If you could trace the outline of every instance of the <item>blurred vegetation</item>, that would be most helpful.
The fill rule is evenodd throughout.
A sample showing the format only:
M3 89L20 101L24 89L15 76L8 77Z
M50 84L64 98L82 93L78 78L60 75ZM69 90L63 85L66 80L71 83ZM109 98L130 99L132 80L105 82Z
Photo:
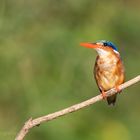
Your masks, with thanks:
M103 0L99 1L95 0L21 0L0 0L0 87L1 96L0 99L0 139L9 140L13 139L26 120L32 116L33 118L50 113L87 99L98 94L99 92L92 74L93 65L96 57L96 52L78 46L80 42L91 42L102 39L110 40L117 44L126 68L126 80L130 79L139 74L140 70L139 60L140 56L140 42L139 38L140 34L140 5L140 1L136 0L117 0L119 1ZM124 94L119 96L115 107L107 106L107 102L101 102L80 111L42 125L38 128L32 129L26 139L29 140L47 139L52 140L98 140L109 140L111 139L116 140L120 139L127 140L139 139L140 121L140 104L139 100L140 96L140 86L137 84L123 91Z

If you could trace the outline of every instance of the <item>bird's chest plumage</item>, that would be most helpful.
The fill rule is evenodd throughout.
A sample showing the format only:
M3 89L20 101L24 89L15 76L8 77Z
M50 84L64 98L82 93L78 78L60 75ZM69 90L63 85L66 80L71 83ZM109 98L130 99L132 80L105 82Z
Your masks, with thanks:
M94 69L94 73L96 81L100 89L105 91L110 89L122 83L124 80L123 66L120 60L121 59L114 55L110 55L102 57L99 56L97 57Z

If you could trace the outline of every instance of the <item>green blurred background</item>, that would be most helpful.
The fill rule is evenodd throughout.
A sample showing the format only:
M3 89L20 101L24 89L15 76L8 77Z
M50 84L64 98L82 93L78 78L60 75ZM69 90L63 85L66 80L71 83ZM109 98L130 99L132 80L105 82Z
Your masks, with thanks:
M92 42L103 39L109 40L117 44L126 68L126 80L133 78L140 73L140 67L139 63L140 55L140 1L136 0L117 0L119 1L103 0L100 1L96 0L0 0L0 96L0 140L12 140L25 122L30 117L35 118L61 109L82 101L99 94L92 72L94 63L96 56L96 52L78 46L80 42ZM124 94L118 96L118 99L115 107L109 107L105 101L97 103L87 108L77 112L47 123L32 129L26 137L27 140L76 140L122 140L137 140L140 136L140 100L140 86L137 84L123 91Z

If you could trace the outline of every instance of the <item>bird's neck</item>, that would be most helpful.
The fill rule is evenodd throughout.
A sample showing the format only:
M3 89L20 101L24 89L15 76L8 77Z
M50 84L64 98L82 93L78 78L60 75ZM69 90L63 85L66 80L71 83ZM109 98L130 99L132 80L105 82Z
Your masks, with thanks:
M115 56L119 56L119 52L118 52L114 50L112 50L110 51L98 48L96 50L100 58L101 56L101 58L105 57L103 58L108 57L113 56L111 57Z
M99 54L101 55L98 55L98 63L97 61L98 65L99 66L105 68L110 68L115 65L116 65L119 60L120 57L119 54L115 54L114 52L114 54L110 53L109 54L103 55Z
M110 53L111 52L98 48L96 48L96 50L98 54L100 57L109 55Z

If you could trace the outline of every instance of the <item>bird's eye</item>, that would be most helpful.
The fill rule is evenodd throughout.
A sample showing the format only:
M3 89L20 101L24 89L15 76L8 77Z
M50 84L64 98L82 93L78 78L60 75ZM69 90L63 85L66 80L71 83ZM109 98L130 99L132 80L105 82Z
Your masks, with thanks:
M104 46L107 46L107 43L104 43Z

